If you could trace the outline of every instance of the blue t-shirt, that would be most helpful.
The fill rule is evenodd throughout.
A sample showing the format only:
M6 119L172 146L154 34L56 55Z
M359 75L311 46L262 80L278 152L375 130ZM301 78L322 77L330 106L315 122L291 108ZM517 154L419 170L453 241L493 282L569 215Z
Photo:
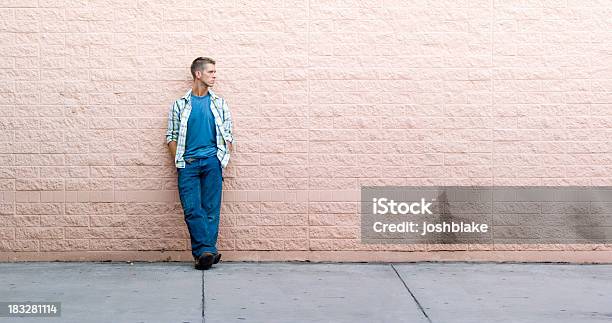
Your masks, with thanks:
M208 93L204 96L191 95L191 104L192 108L187 125L186 144L184 158L205 158L215 156L217 152L216 139L216 127L213 114L210 109L210 96Z

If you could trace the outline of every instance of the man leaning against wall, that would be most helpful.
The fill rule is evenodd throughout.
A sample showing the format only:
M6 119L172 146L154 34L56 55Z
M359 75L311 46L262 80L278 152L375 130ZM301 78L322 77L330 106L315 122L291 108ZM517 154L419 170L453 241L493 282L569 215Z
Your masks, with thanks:
M191 63L192 85L185 95L173 102L169 113L166 140L171 154L174 158L178 176L178 188L185 219L190 236L192 253L195 260L195 269L207 270L220 261L221 256L216 247L219 225L222 190L223 168L227 167L233 142L232 129L232 118L226 101L211 91L216 79L216 63L212 58L198 57Z

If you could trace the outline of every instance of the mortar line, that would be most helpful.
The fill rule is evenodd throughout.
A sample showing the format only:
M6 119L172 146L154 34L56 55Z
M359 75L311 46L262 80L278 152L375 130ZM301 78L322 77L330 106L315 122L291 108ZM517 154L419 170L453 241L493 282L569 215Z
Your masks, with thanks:
M404 280L398 272L394 265L390 264L397 276L403 284L405 288L409 293L418 307L429 323L433 323L431 319L425 311L423 307L417 299Z
M307 20L306 24L307 30L307 51L306 55L307 59L306 69L305 67L307 86L307 130L307 160L306 162L307 166L306 170L308 175L308 187L306 192L307 214L307 219L308 223L307 228L307 232L308 252L312 251L311 246L311 230L310 214L311 216L310 207L310 197L311 173L310 175L311 147L310 132L312 128L311 123L312 105L311 107L310 96L311 95L310 88L310 53L311 43L310 39L311 35L310 22L311 22L310 11L310 0L306 0L307 10ZM335 222L335 215L334 220Z

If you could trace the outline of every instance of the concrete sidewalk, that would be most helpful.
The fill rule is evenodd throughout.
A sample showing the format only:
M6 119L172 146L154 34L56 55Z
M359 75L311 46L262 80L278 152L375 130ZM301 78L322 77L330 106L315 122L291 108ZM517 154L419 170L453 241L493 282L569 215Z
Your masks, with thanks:
M189 263L0 263L0 302L29 301L62 302L62 315L58 318L0 318L0 322L277 322L497 322L612 322L612 265L452 263L366 264L251 263L221 263L207 272L195 271Z

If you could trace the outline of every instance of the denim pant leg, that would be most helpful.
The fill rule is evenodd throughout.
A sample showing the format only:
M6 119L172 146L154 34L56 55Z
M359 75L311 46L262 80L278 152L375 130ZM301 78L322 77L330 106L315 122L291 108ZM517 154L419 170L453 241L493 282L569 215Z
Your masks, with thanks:
M220 211L222 196L222 169L220 162L216 156L214 156L201 160L203 171L203 178L201 182L202 202L202 207L207 217L207 234L206 247L202 248L205 252L218 253L216 246L218 236L220 216Z
M207 226L207 222L206 215L202 207L200 179L200 168L196 161L191 163L186 163L185 168L178 169L178 186L179 194L184 214L185 221L187 225L190 236L191 242L192 253L194 257L198 257L205 251L201 250L206 246Z

